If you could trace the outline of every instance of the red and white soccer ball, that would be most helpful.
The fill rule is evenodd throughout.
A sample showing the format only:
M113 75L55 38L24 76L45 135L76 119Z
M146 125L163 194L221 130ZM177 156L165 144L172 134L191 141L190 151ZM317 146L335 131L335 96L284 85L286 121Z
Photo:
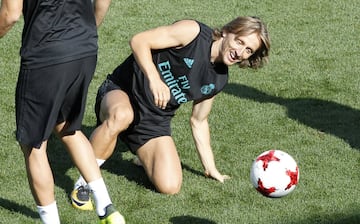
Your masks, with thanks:
M296 162L290 155L285 152L278 150L273 149L273 150L266 151L260 154L254 161L251 168L250 175L251 182L258 192L267 197L278 198L287 195L293 191L298 183L299 179L299 169Z

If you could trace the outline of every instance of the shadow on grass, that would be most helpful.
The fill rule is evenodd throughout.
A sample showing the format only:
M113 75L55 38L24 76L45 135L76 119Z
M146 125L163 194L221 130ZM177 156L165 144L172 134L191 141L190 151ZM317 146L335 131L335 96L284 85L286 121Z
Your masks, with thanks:
M123 153L128 151L128 148L121 141L119 139L115 150L113 154L104 164L101 168L102 169L114 174L125 177L128 180L146 188L153 191L157 191L156 190L148 178L144 170L141 166L136 166L131 160L127 160L123 159L122 154Z
M170 223L175 224L216 224L216 222L206 219L190 216L178 216L170 219Z
M227 85L223 92L233 95L243 99L247 99L262 103L272 103L280 105L286 108L288 117L312 128L317 129L320 133L324 133L336 136L344 140L352 147L360 151L360 140L359 136L360 130L360 111L345 105L334 102L312 98L300 98L288 99L269 95L252 87L240 84L234 84L232 83Z
M66 173L68 170L75 167L63 143L53 134L48 141L48 156L50 164L52 168L55 181L55 184L59 187L65 190L68 196L71 194L75 180L69 177ZM148 179L142 167L139 167L133 164L132 161L124 160L121 153L128 151L127 147L119 140L115 150L113 154L101 167L101 169L120 176L124 176L126 178L130 181L134 182L138 185L144 186L144 187L155 191L155 189L151 183ZM86 136L90 136L95 127L83 126L82 130ZM69 202L70 204L70 197Z
M25 216L29 217L33 219L39 219L39 216L37 212L25 206L21 205L18 204L7 199L5 199L0 197L0 207L1 207L15 213L18 213Z
M302 220L292 220L286 223L307 224L311 223L322 224L356 224L360 223L360 213L358 212L353 211L345 214L340 213L328 214L324 214L315 216L307 217Z
M122 140L118 140L115 151L112 155L101 167L101 169L119 176L123 176L128 180L135 183L148 189L156 192L155 188L147 176L143 168L138 166L134 165L132 161L123 159L122 153L127 152L128 150L127 146L120 141ZM51 167L52 167L55 183L59 187L64 189L67 194L70 195L75 181L65 174L69 169L75 167L69 155L61 141L56 137L53 134L48 141L48 155ZM205 175L202 172L198 171L183 163L182 164L182 169L190 172L196 175L203 176ZM92 131L93 131L95 127L83 126L83 131L86 136L90 136ZM70 204L70 197L69 202Z
M182 163L181 162L182 169L187 171L193 173L194 175L201 176L205 177L204 172L202 172L193 168L186 164Z

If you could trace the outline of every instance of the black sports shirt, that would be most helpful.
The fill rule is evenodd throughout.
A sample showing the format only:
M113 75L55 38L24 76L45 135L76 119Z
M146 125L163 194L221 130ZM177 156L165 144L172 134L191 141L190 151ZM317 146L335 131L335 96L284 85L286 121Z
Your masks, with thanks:
M199 22L200 31L197 37L189 44L181 48L172 48L160 50L153 53L153 60L162 79L169 87L171 94L171 98L165 110L163 110L155 106L152 94L149 87L149 81L141 71L134 59L133 54L111 74L108 78L127 92L139 104L140 108L144 107L160 115L168 115L172 116L177 108L182 104L194 100L199 100L209 98L215 95L222 90L228 81L228 67L224 64L213 64L210 62L211 52L211 47L213 42L212 35L213 29Z
M91 0L24 0L23 14L24 16L24 25L22 37L21 58L22 68L28 69L33 68L37 68L70 61L97 54L97 34L96 25L93 8Z

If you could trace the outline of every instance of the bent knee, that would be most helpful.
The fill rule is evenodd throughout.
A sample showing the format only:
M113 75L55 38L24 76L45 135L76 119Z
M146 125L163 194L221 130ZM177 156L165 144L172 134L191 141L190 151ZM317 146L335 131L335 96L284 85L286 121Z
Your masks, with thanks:
M171 180L173 181L165 180L167 181L163 181L160 183L156 184L156 188L159 193L170 195L174 195L179 193L181 189L182 181L180 180Z
M105 123L107 127L112 133L117 134L126 129L127 129L133 120L134 117L133 112L132 110L123 110L125 109L118 110L116 109L110 113L103 123Z

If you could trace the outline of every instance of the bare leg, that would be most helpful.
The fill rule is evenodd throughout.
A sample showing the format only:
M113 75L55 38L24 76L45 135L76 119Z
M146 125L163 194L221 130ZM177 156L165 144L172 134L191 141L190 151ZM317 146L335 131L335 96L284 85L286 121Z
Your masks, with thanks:
M120 90L113 90L106 94L101 103L100 119L104 122L94 130L90 138L90 141L94 149L95 155L97 159L101 159L105 160L109 158L112 154L115 148L118 136L122 131L126 130L134 118L133 110L128 97L126 93Z
M96 159L101 164L111 156L115 148L116 143L117 139L119 133L127 128L132 121L134 117L132 107L130 103L129 99L126 93L120 90L114 90L107 93L104 97L101 103L99 116L102 122L93 132L90 138L90 142L93 148ZM74 185L75 189L86 184L86 182L81 175Z
M47 141L44 141L41 146L40 149L28 147L29 146L21 145L24 156L25 161L28 180L31 191L36 204L38 212L43 223L59 224L60 222L58 210L55 199L54 188L54 181L53 177L49 163L46 151L47 145Z
M72 159L74 163L77 167L84 178L89 182L99 179L101 176L100 170L98 166L90 143L84 134L80 131L76 131L74 135L67 135L60 138L65 144Z
M99 216L105 215L105 209L108 205L112 203L106 187L101 175L100 168L98 167L92 147L89 141L84 134L80 131L75 131L75 133L70 135L64 135L61 130L62 130L65 124L61 124L56 126L56 131L63 142L66 146L71 157L74 163L79 170L82 175L89 185L90 188L93 192L96 205L96 210Z
M44 141L41 146L40 149L32 148L22 145L21 146L24 156L25 161L28 180L32 194L37 205L44 206L51 204L55 201L54 190L54 181L50 165L48 159L46 151L47 145L47 141Z
M138 149L137 154L149 178L152 182L157 190L161 193L173 195L180 191L182 183L182 172L180 160L173 139L169 136L163 136L151 140L144 145Z

